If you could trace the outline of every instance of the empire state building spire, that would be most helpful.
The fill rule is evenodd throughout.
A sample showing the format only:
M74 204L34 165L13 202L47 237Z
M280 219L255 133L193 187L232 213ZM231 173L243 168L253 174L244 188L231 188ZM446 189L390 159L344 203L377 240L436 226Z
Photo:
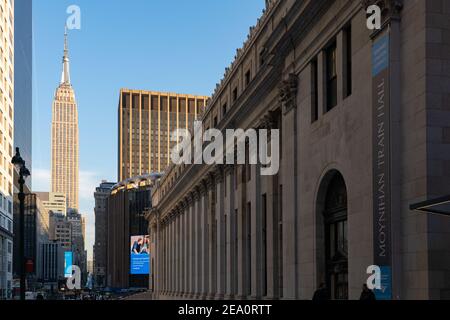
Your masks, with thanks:
M51 169L51 181L52 185L51 190L55 193L61 193L65 195L67 199L67 208L78 209L79 201L79 148L78 109L74 90L70 82L69 63L69 58L67 40L67 30L66 28L63 62L63 69L61 81L55 92L52 108L52 134L51 142L52 146Z
M63 69L61 79L61 84L65 84L70 85L70 74L69 57L68 46L68 42L67 37L68 39L67 29L67 25L65 28L64 42L64 46L63 65Z

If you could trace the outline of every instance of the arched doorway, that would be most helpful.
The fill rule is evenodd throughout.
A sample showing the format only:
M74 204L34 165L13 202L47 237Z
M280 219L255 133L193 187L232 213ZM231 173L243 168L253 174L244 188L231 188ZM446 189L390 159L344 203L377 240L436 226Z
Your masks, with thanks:
M323 177L319 186L316 202L316 247L316 285L325 284L331 299L348 299L348 263L347 222L347 194L346 185L343 177L339 171L334 169L327 172Z
M339 172L335 171L332 176L325 193L323 216L325 243L325 275L326 283L332 299L348 299L348 253L347 230L347 194L345 182L342 176Z

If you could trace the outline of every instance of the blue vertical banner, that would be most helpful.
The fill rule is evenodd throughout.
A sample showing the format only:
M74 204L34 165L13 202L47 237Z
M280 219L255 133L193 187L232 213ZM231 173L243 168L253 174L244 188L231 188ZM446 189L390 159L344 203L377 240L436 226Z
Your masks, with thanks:
M374 40L372 47L372 108L373 130L372 134L373 156L373 232L374 254L374 264L380 267L381 271L381 289L374 290L378 300L388 300L392 299L392 275L391 232L391 154L390 150L391 146L391 133L390 129L391 125L390 112L390 37L389 33L385 33Z
M70 251L66 251L64 254L64 276L67 278L71 277L72 275L73 255L71 251Z

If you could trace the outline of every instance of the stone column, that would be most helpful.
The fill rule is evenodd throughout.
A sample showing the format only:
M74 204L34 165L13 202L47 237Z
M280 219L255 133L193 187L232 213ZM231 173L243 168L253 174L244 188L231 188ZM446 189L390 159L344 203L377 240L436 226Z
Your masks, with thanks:
M170 218L170 216L168 216L167 221L167 244L166 248L167 260L167 267L166 265L167 273L167 290L169 295L171 295L172 292L171 287L171 257L170 253L171 237Z
M177 255L178 259L177 266L177 287L178 297L180 297L183 291L183 278L182 269L181 271L183 260L181 254L182 253L181 238L182 235L181 230L182 225L181 223L181 219L183 211L182 207L178 206L177 225Z
M161 272L162 280L162 289L161 287L164 296L167 292L166 293L167 288L166 283L166 272L167 274L166 265L167 267L166 258L166 222L164 218L163 222L162 231L162 256L161 254L162 260L162 265L161 269L162 273Z
M282 126L283 148L283 156L281 160L282 182L282 200L283 208L282 213L283 237L282 254L283 260L282 264L283 282L283 298L288 299L296 299L298 287L297 262L297 252L296 248L297 238L297 220L298 206L297 177L297 103L298 77L294 74L289 74L280 86L280 96L282 104Z
M149 220L149 232L150 238L154 241L154 245L149 247L152 248L150 260L150 265L151 269L150 271L149 286L152 290L152 294L153 298L157 298L159 294L159 285L158 281L159 275L159 269L158 265L159 261L159 254L158 254L160 242L159 241L158 219L156 210L151 214L151 218ZM153 260L153 265L152 263Z
M157 237L158 241L157 242L156 257L156 262L157 272L155 276L156 287L157 295L158 299L162 291L162 281L161 283L162 275L162 247L161 222L159 218L159 213L157 213L158 217L157 218Z
M261 201L261 186L260 165L250 165L251 174L250 189L252 190L251 220L251 261L251 298L254 300L261 299L262 283L262 269L263 265L262 256L262 224ZM257 152L255 149L250 152Z
M179 230L178 229L178 223L179 213L177 208L174 210L175 214L174 221L173 221L175 233L174 242L174 263L175 273L174 271L175 276L174 281L175 283L174 288L176 297L179 293L179 283L178 266L179 262L178 251L179 250L178 243Z
M194 195L191 193L189 197L189 207L188 216L189 238L188 246L189 256L189 271L188 275L189 279L189 298L193 299L194 291L194 279L195 275L194 262L195 258L194 251L195 248L194 243L195 239L194 228Z
M234 166L228 164L225 168L225 176L224 178L226 191L225 204L225 214L227 215L226 236L226 254L227 258L226 263L226 268L225 272L227 273L226 284L226 290L225 299L233 299L236 292L235 282L236 278L236 265L237 255L235 242L236 238L236 219L234 199Z
M208 241L209 241L207 212L208 208L208 196L206 183L202 182L200 191L201 193L201 206L200 211L201 237L200 241L201 245L201 299L206 299L209 288L209 250Z
M216 273L216 265L217 261L216 258L217 254L216 241L216 224L215 205L215 201L214 178L210 177L208 181L208 212L207 210L209 233L209 280L209 284L208 299L214 299L216 291L216 280L217 282Z
M195 254L194 259L194 299L198 299L200 295L200 288L201 284L200 279L201 257L201 247L200 243L201 237L201 221L200 206L201 208L200 199L200 191L196 187L194 194L194 234L195 238L194 245L195 249L194 250Z
M270 299L276 299L277 283L276 279L278 274L277 271L276 264L278 257L276 253L277 239L278 235L277 230L278 226L277 219L277 206L278 206L276 193L277 189L277 177L269 176L265 178L267 183L266 188L267 195L266 202L266 243L266 274L267 272L266 284L267 290L265 298Z
M237 227L237 239L238 243L237 258L237 278L238 276L237 285L237 299L247 299L246 276L246 270L245 243L245 226L243 222L246 210L246 186L243 180L243 174L245 173L243 164L237 167L237 177L238 181L237 186L236 198L238 210L238 213L236 221Z
M184 249L183 259L184 267L184 297L188 297L189 289L189 285L188 287L189 281L188 256L189 255L188 250L188 234L189 230L188 229L188 211L189 209L187 199L185 205L183 209L183 219L184 241L183 245Z
M177 261L176 256L176 233L177 235L176 228L176 222L177 214L175 210L174 209L173 216L173 217L171 221L173 235L172 238L172 245L171 249L172 253L172 265L173 263L172 270L172 290L174 295L178 294L177 293L176 286L177 275L176 274L176 265Z
M278 181L278 173L273 176L259 176L260 180L261 208L261 251L261 298L272 300L276 298L276 288L277 284L276 280L278 274L276 269L277 259L276 249L278 233L277 234L278 222L276 212L278 204L277 195L276 196ZM261 119L260 128L268 131L268 142L271 138L271 130L278 128L277 118L278 114L274 112L270 112ZM267 150L267 154L273 154L269 143ZM263 203L262 193L265 194L265 203Z
M226 253L226 231L224 205L224 183L223 168L217 166L215 174L216 179L215 183L216 189L216 215L217 227L216 236L217 268L216 275L217 283L215 299L223 299L225 295L226 283L226 259L225 261Z
M173 287L173 233L174 235L173 228L173 217L171 212L170 214L168 224L169 235L168 244L168 253L169 259L168 263L169 263L168 267L169 275L169 290L171 296L174 292Z

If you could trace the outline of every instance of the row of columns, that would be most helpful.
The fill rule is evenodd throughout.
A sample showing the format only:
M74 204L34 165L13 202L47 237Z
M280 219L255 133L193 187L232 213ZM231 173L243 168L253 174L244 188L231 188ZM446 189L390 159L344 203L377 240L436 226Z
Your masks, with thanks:
M168 214L156 223L150 224L151 232L156 233L156 265L153 276L155 282L154 289L155 296L194 299L241 299L276 298L279 294L280 267L279 262L278 205L277 182L278 176L261 177L259 165L217 166L187 197L186 197ZM247 180L246 170L250 170L251 179Z

